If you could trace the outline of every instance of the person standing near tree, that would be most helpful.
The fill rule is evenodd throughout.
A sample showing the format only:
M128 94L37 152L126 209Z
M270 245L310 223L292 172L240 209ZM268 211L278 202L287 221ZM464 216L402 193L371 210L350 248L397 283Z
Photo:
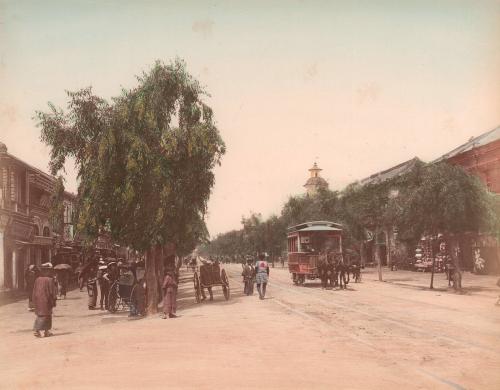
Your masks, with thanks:
M178 286L175 277L175 273L173 269L169 268L164 279L162 287L164 292L163 303L163 319L170 318L176 318L176 304L177 288Z
M35 279L33 290L33 300L36 317L34 325L34 337L41 337L40 331L44 330L44 336L48 337L53 334L49 331L52 327L52 310L56 305L57 295L57 291L52 274L52 267L51 263L46 263L41 265L41 275Z
M265 298L266 290L267 285L269 276L269 266L265 258L265 254L259 254L259 259L256 263L255 267L257 288L259 295L259 299L263 300Z
M32 264L26 269L25 274L26 291L28 296L28 310L33 312L34 308L33 299L32 299L34 284L36 279L39 275L39 271L37 267L33 264Z
M100 265L98 270L97 277L97 281L99 286L100 294L100 310L108 309L108 299L110 284L109 275L107 271L108 266L104 265Z
M87 281L88 303L88 309L93 310L96 308L98 292L97 281L97 265L92 263L87 270Z

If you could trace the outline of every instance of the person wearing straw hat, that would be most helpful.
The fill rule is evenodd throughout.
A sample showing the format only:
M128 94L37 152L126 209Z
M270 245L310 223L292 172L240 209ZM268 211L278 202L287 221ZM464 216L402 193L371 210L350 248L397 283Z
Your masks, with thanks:
M41 267L41 275L36 278L33 289L33 302L34 304L36 317L34 325L34 337L41 337L40 331L44 330L44 336L48 337L53 334L49 331L52 327L52 313L53 309L56 305L57 295L57 291L52 274L52 263L44 263Z

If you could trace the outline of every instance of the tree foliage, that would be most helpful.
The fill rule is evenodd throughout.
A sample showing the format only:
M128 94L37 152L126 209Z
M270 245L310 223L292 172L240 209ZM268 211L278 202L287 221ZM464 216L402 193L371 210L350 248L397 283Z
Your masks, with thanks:
M61 235L64 233L64 194L65 190L63 177L59 176L56 180L54 188L50 198L49 209L49 219L51 222L52 230L57 233Z
M315 196L301 195L293 196L283 205L280 217L272 217L265 222L258 213L242 220L242 229L218 236L206 249L213 254L234 255L270 248L266 242L271 236L274 243L279 241L281 250L285 250L286 227L312 220L329 220L342 223L344 230L344 243L346 247L360 252L366 239L366 230L373 232L376 238L386 236L396 228L399 232L398 238L410 245L416 243L424 234L476 232L498 232L499 226L497 207L498 203L479 180L462 169L445 163L437 164L427 164L417 161L410 171L381 182L363 185L353 183L340 192L321 190ZM378 245L375 245L376 255L380 256Z
M215 125L212 110L201 100L207 93L189 74L183 61L178 60L167 65L158 61L150 70L137 78L138 84L135 88L122 90L121 94L109 102L93 94L91 87L69 93L66 113L49 103L49 112L36 112L42 140L51 147L50 169L54 175L63 169L67 158L74 158L79 180L78 195L78 230L90 239L96 238L103 226L107 228L115 241L143 252L154 245L174 242L181 252L187 252L208 236L204 220L210 191L214 183L213 169L225 152L225 146Z

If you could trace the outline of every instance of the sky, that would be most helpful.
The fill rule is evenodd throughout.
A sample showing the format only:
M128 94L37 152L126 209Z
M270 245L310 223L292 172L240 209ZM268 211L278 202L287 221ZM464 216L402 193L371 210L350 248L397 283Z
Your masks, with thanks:
M216 181L209 203L207 223L211 236L239 227L242 216L258 211L265 217L279 212L289 196L303 193L309 169L316 160L332 190L340 190L348 184L417 156L426 162L436 158L468 140L500 125L500 1L477 0L363 1L50 1L0 0L0 141L6 144L10 153L47 172L50 151L40 140L40 132L33 118L37 110L47 110L48 101L65 108L66 92L92 86L95 93L107 99L136 84L135 76L150 68L156 59L168 62L178 57L185 60L189 71L211 93L206 102L213 108L216 122L228 149L220 167L215 169ZM66 187L73 192L77 187L74 168L68 163L66 169Z

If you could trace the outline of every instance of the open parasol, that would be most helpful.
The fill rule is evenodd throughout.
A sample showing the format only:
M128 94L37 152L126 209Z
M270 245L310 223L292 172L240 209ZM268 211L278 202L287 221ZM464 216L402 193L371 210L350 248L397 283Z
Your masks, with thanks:
M70 270L73 268L68 264L66 264L62 263L64 264L59 264L54 267L55 270Z

